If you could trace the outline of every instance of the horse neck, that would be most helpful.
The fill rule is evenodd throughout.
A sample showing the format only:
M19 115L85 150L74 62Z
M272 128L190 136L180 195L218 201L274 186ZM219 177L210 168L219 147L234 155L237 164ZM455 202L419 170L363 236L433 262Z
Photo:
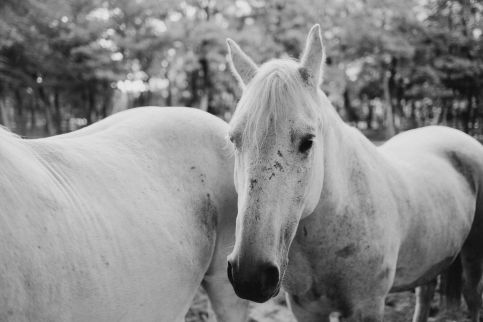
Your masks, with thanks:
M363 187L368 183L369 177L371 172L381 167L385 167L385 160L375 146L356 129L344 123L332 106L328 110L324 111L324 124L326 124L326 129L324 135L324 160L323 169L324 175L322 192L319 204L322 202L324 206L337 209L342 209L352 197L353 192L349 186L357 184ZM360 193L367 193L367 191L360 191Z

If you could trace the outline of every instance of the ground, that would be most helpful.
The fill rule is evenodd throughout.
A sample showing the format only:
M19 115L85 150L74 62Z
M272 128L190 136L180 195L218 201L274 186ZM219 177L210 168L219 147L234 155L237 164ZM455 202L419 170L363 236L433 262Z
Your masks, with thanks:
M280 295L266 303L262 304L251 303L250 310L250 317L249 322L296 322L286 305L284 294ZM385 318L385 322L404 322L411 321L414 307L414 294L410 292L402 292L404 293L391 294L386 301ZM209 305L209 301L203 291L199 291L195 298L192 306L186 317L186 322L215 322L216 320ZM428 322L468 322L464 308L459 312L444 313L438 312L438 295L433 301L431 316Z

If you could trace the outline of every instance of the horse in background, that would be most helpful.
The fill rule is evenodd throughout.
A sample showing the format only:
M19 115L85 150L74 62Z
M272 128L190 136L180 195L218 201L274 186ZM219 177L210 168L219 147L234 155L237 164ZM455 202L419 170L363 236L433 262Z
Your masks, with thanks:
M437 277L428 283L424 285L416 287L415 292L416 304L412 322L426 322L430 314L432 301L435 294L436 288L439 283L439 288L438 315L448 316L452 316L459 313L461 309L462 283L462 268L460 255L458 255L451 265Z
M454 129L434 126L405 132L396 136L377 148L360 133L343 122L319 87L322 77L324 54L319 25L311 29L300 62L289 60L273 60L258 67L233 41L228 40L231 68L243 88L243 93L230 124L230 138L235 147L235 184L238 194L238 212L235 247L228 258L228 276L238 297L262 303L274 296L282 286L288 294L289 305L299 321L328 321L332 312L339 312L341 318L350 321L378 322L383 320L385 298L389 292L408 290L428 283L448 267L460 252L464 279L463 292L473 322L479 321L483 251L483 202L481 185L483 181L483 147L471 137Z
M226 142L227 124L220 119L195 109L145 107L121 112L86 128L68 134L41 139L22 139L4 130L0 131L0 191L0 290L0 321L182 321L200 284L205 287L219 321L245 321L247 317L247 302L236 297L226 276L226 257L233 245L236 210L236 195L233 183L233 164L231 148Z

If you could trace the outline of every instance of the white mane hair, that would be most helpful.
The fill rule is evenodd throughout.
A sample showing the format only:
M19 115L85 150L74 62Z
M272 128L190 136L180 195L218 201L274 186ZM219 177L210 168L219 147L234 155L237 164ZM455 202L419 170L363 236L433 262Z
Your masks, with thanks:
M233 125L242 126L242 132L235 135L241 135L241 143L249 145L254 144L258 150L260 149L259 142L261 142L263 137L266 137L270 126L277 128L277 121L287 119L290 109L304 109L309 115L313 115L314 113L310 106L314 106L316 92L309 89L309 86L302 76L303 69L296 60L284 59L276 59L263 64L258 70L256 74L245 89L230 123Z

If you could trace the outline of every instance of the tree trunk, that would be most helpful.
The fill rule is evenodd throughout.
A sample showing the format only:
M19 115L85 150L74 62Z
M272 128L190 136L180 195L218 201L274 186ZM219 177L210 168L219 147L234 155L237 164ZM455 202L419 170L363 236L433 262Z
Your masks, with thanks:
M386 138L390 138L396 134L396 130L395 129L393 111L391 102L391 98L389 88L389 77L388 72L383 72L383 88L384 98L383 102L384 102L385 111L384 115L385 115L384 121L385 125L385 134Z
M212 84L209 72L209 63L207 58L206 57L202 57L199 61L203 75L203 80L204 94L200 103L200 107L201 109L213 114L215 112L211 103L212 101Z
M16 88L14 92L15 94L16 107L14 111L15 125L15 132L21 135L25 135L25 128L26 128L25 124L24 111L24 101L19 88Z
M471 129L472 135L475 135L476 133L476 127L478 115L478 106L479 104L478 99L478 95L476 92L476 94L474 97L474 104L472 104L471 119Z
M364 100L365 101L367 105L368 111L367 115L366 120L367 129L372 129L373 118L374 112L374 107L370 100L365 97Z
M41 100L44 105L45 121L45 130L49 136L54 135L56 134L56 130L52 123L54 123L52 115L51 106L50 102L46 95L44 90L42 86L38 88L38 93Z
M167 94L166 101L166 106L172 106L172 92L171 88L172 88L171 82L168 78Z
M352 106L349 93L349 89L346 87L343 93L344 108L345 108L347 116L347 121L352 123L356 125L357 128L359 117Z
M8 114L8 108L5 97L1 97L3 98L0 98L0 123L4 126L8 128L10 128L10 122Z
M55 88L54 91L54 100L53 98L54 104L54 113L53 117L54 125L56 129L56 133L61 133L63 132L62 125L62 120L60 104L59 93L57 88Z
M442 109L438 123L440 125L447 125L448 104L447 100L443 100L441 103L441 109Z
M204 94L201 98L199 106L199 110L200 109L204 111L208 111L209 107L209 102L208 98L206 94Z
M109 83L106 82L104 85L104 94L101 112L101 118L106 118L110 113L109 108L112 103L112 93L110 89Z
M470 128L471 113L473 108L472 99L471 95L468 95L467 98L467 106L466 110L462 113L463 131L468 134L470 134Z
M30 110L30 129L29 127L30 132L34 132L36 128L36 112L39 108L38 100L37 95L34 95L33 100L33 104Z
M90 124L92 124L92 116L93 112L95 109L95 100L94 93L92 87L89 87L85 90L87 90L87 94L88 106L86 118L88 126Z
M198 105L199 98L198 91L198 76L199 72L196 68L196 70L194 70L189 73L190 85L191 98L187 105L191 107ZM171 87L171 82L169 83L168 92L168 96L169 102L168 106L172 105L172 99L171 94L172 96Z
M409 129L416 128L418 127L418 123L416 117L416 104L414 100L412 101L411 102L411 108L408 123L407 125Z
M404 124L405 123L402 123L407 121L407 117L405 114L403 107L404 88L404 84L403 81L400 77L396 82L396 87L395 91L396 91L395 97L396 101L395 103L396 113L400 121L400 126ZM395 70L394 73L396 72Z

